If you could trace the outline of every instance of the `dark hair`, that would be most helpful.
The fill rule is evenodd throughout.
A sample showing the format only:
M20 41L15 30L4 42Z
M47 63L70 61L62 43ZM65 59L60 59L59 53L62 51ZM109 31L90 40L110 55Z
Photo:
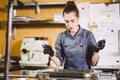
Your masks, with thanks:
M73 1L68 1L66 4L66 5L63 11L63 15L64 17L64 13L75 12L77 17L79 17L79 11L75 2Z

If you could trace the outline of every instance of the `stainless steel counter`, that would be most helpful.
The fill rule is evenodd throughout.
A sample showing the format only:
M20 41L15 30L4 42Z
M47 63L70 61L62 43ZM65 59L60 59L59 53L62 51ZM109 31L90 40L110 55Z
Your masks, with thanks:
M41 70L25 70L11 71L9 74L9 76L10 80L117 80L116 75L116 74L110 72L106 72L96 71L93 73L84 71L74 70L60 70L56 69L58 70L52 69L43 69ZM3 76L4 76L2 72L0 75L0 80L3 80Z

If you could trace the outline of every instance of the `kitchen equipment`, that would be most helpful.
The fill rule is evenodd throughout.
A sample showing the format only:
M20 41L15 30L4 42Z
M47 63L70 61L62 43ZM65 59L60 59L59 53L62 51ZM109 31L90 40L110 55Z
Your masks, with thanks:
M47 44L48 44L48 38L46 37L27 37L23 38L21 47L20 52L21 50L21 60L19 62L21 66L47 66L49 59L49 55L48 54L44 54L43 52L43 48L42 45Z
M41 74L40 75L42 74L40 73L44 73L49 75L50 79L50 80L54 79L59 80L119 80L119 71L116 72L118 73L106 72L105 72L101 70L91 70L93 69L89 70L75 70L61 69L45 69L41 70L38 70L38 74L37 75Z
M61 77L64 78L96 78L95 74L89 70L83 71L85 70L74 70L60 69L48 69L44 70L40 70L38 73L39 76L39 72L42 73L40 72L44 73L49 74L50 77L61 78Z

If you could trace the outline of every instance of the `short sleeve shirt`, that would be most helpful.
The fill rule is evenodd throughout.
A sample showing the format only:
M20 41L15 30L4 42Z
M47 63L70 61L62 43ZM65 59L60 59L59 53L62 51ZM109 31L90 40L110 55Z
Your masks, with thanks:
M90 53L89 55L89 52L90 48L96 44L95 38L92 32L91 32L80 27L80 28L76 35L75 36L71 36L68 30L65 31L59 34L57 38L55 43L56 53L56 57L58 57L60 61L62 67L62 65L64 65L64 69L74 69L83 70L87 70L91 68L90 65L91 67L91 58L90 56L94 53Z

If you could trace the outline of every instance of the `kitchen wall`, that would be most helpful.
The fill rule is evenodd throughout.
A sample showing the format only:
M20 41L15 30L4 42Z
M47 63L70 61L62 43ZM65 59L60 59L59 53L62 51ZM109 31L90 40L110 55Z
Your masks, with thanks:
M0 0L0 4L1 2L0 7L0 54L4 54L5 52L5 45L6 41L5 40L6 28L7 14L7 6L6 8L7 4L7 1L9 0Z
M20 26L15 26L17 27L16 30L15 37L16 37L14 40L14 32L12 32L11 45L11 56L20 56L20 50L22 39L25 37L48 37L50 45L53 47L54 50L54 43L56 38L59 33L65 30L65 26L63 25L58 25L50 24L52 25L46 24L43 25L35 26L34 25L22 26L24 25ZM40 9L40 13L38 14L36 14L35 9L28 9L22 10L24 9L18 10L17 11L16 15L19 16L27 16L40 20L53 20L54 14L61 14L63 9L63 7L41 7ZM0 40L1 38L0 43L0 54L5 54L5 46L6 40L5 42L6 29L7 25L6 27L7 15L7 1L9 0L0 0L0 3L2 3L0 6ZM75 0L78 2L86 2L95 3L106 2L110 2L110 0ZM68 0L37 0L35 1L42 2L65 2ZM31 0L21 0L25 3Z

